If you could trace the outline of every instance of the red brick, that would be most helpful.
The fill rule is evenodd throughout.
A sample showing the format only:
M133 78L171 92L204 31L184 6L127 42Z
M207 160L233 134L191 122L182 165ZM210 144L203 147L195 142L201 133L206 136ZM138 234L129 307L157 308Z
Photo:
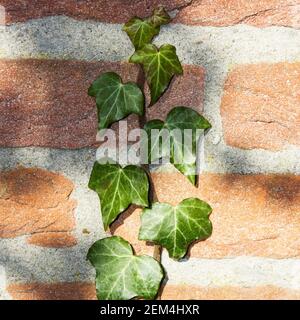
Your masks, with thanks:
M54 1L48 0L0 0L0 4L6 8L7 14L7 24L24 21L35 18L58 15L64 15L79 19L92 19L110 23L120 23L125 22L134 16L144 17L150 15L154 9L159 5L163 5L168 10L172 10L188 4L192 1L190 0L139 0L135 1L127 0L87 0L83 1L73 0L58 0Z
M0 60L0 147L17 147L36 146L62 148L78 148L95 145L97 130L97 118L96 105L94 99L88 96L87 92L90 85L102 72L112 71L120 73L124 81L139 81L139 70L138 66L126 63L65 61L55 60ZM139 126L138 117L131 116L129 123L130 128Z
M7 289L13 300L96 300L96 292L94 284L90 283L75 282L73 283L53 283L49 284L43 283L30 283L14 284L10 284Z
M4 6L7 12L6 19L7 24L24 21L31 19L57 15L64 15L79 19L91 19L111 23L123 23L127 21L132 17L136 15L142 17L150 15L155 7L160 4L165 6L167 10L181 9L174 22L192 25L217 26L227 26L244 23L260 27L271 26L284 26L300 28L300 0L256 0L252 1L244 0L164 0L158 0L148 1L139 0L133 2L129 0L89 0L85 1L69 0L59 0L54 2L49 0L0 0L0 5Z
M258 27L279 26L284 26L298 28L300 27L300 0L213 0L196 0L189 6L181 10L174 22L192 25L211 26L229 26L241 23L253 25Z
M71 233L75 227L74 211L76 204L75 200L70 199L70 195L74 187L71 181L58 174L37 168L30 169L22 168L0 173L0 238L12 238L26 235L33 236L29 239L29 243L51 247L57 247L70 246L70 238L75 243ZM61 242L64 236L67 243Z
M139 84L143 82L141 69L134 64L111 62L89 62L27 59L29 60L0 60L0 147L19 147L36 146L74 149L89 146L96 146L97 122L96 105L94 99L87 95L88 87L102 72L113 71L121 74L124 82L134 81ZM201 113L203 108L204 76L204 68L186 65L183 76L174 77L169 89L155 105L147 109L147 120L155 118L165 119L166 115L173 107L181 105L192 107ZM133 129L141 127L142 123L137 115L130 115L127 119L128 132ZM111 126L118 136L118 122Z
M198 66L188 65L183 66L184 72L182 76L175 76L172 81L169 88L159 100L156 104L147 109L147 120L154 119L158 119L165 120L168 113L172 109L177 106L184 106L192 108L202 114L203 108L204 90L205 72L204 68ZM148 103L148 105L150 101L149 96L149 89L145 85Z
M212 206L213 210L210 218L213 224L213 232L211 237L205 241L195 243L191 248L190 256L194 257L207 258L218 258L240 256L256 256L272 258L300 258L300 222L299 218L300 206L300 176L284 175L270 175L204 174L199 177L200 188L193 187L185 177L179 173L154 173L152 177L155 193L159 202L166 202L175 205L186 198L197 197L206 201Z
M202 287L183 285L168 285L163 289L162 300L300 300L300 291L296 290L281 288L273 286L245 287L222 287L216 288Z
M246 149L262 148L272 150L279 150L287 147L291 144L300 147L300 63L278 63L274 64L265 64L243 65L237 66L234 70L230 72L224 88L224 94L222 99L221 110L222 120L225 139L227 144L235 147Z

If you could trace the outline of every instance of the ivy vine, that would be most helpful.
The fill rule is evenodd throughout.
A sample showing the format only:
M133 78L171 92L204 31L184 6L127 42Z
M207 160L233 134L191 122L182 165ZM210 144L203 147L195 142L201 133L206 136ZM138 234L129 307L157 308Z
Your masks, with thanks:
M186 255L189 245L196 240L204 240L212 234L212 226L209 218L212 208L205 202L196 198L189 198L184 200L176 206L172 206L166 203L153 203L149 200L150 190L149 175L143 167L132 165L123 167L116 163L103 164L96 162L93 168L88 186L99 195L103 223L106 231L110 224L132 204L143 207L139 239L152 242L167 249L171 258L178 260ZM146 255L136 256L131 245L121 237L113 236L98 241L90 247L87 257L96 270L96 284L97 296L99 300L123 300L135 298L155 299L165 275L163 268L159 260ZM165 44L158 48L150 42L159 32L161 26L170 22L171 18L163 7L158 7L149 18L141 19L136 17L127 22L123 28L128 35L136 51L130 58L129 62L141 64L150 89L151 99L149 107L155 104L167 89L173 76L182 74L183 70L174 46ZM171 135L170 156L170 161L192 184L196 184L196 157L197 143L199 136L197 130L205 130L211 127L210 123L202 116L192 109L180 105L170 111L165 121L157 120L150 120L144 127L148 135L148 144L152 143L148 156L152 160L163 157L167 151L163 148L160 138L153 142L158 146L159 153L153 150L153 144L150 140L151 130L155 129L159 131L166 130L171 132L174 128L180 131L189 129L191 133L192 150L188 161L183 156L183 142ZM124 84L120 76L112 72L108 72L101 75L93 83L89 89L89 95L95 98L98 112L99 129L104 129L133 113L142 116L145 111L145 99L142 91L137 84L130 82Z

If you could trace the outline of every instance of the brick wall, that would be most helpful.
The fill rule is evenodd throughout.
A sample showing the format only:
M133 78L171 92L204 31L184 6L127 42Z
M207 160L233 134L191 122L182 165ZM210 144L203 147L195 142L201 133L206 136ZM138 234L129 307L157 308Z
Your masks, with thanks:
M194 108L208 118L213 126L205 141L205 161L198 188L194 188L184 177L175 172L151 172L157 200L176 204L186 197L196 196L209 202L213 208L213 236L206 241L195 243L191 248L186 261L179 263L171 261L163 252L163 262L169 278L162 295L162 299L296 299L300 298L300 72L300 0L214 0L109 1L41 0L0 0L6 11L6 24L0 27L0 299L95 299L94 272L85 258L88 249L94 241L107 235L102 228L97 195L86 188L96 151L95 146L97 120L94 102L87 94L87 88L99 73L110 70L119 72L125 80L139 81L139 69L125 62L133 50L120 25L135 14L146 17L158 3L165 5L174 18L173 24L163 28L155 43L173 43L178 49L178 54L184 65L185 75L173 80L169 91L157 104L147 111L147 119L163 118L174 105L185 105ZM140 209L132 207L111 227L111 232L122 236L132 243L137 253L153 254L153 247L137 240ZM138 117L132 116L128 119L130 128L139 127Z

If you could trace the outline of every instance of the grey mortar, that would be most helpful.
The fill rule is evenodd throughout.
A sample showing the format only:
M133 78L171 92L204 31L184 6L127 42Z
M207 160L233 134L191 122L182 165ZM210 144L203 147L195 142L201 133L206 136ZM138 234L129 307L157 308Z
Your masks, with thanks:
M245 256L222 259L198 259L192 258L178 262L169 258L167 253L164 251L162 262L167 271L169 284L181 284L196 285L206 287L224 287L228 286L239 287L250 287L271 285L283 288L296 289L300 290L300 277L299 273L300 263L300 259L274 259Z

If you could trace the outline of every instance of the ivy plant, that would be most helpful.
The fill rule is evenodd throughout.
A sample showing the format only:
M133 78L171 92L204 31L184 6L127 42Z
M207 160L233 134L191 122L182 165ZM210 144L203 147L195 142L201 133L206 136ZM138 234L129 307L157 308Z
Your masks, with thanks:
M211 236L212 226L209 218L212 208L205 202L196 198L189 198L184 200L176 206L159 202L152 204L149 200L150 189L149 176L143 168L132 165L123 167L116 163L107 163L103 164L96 162L93 167L88 187L99 195L104 230L107 230L113 221L132 204L142 206L141 225L138 239L152 242L167 249L171 258L178 260L186 255L189 245L196 240L203 240ZM159 261L149 256L136 256L130 244L120 237L114 236L96 241L89 250L87 258L96 270L96 287L98 300L120 300L136 298L155 299L158 292L164 276L163 268ZM141 65L144 71L146 80L150 88L151 99L150 106L154 105L165 92L174 76L183 74L183 70L174 46L165 44L158 48L150 42L159 32L162 25L169 23L170 17L163 8L159 7L153 12L152 16L143 19L135 17L126 23L123 29L129 37L136 51L130 58L130 62ZM170 148L170 162L195 185L196 179L196 148L198 136L197 130L205 130L211 127L210 123L202 116L192 109L180 106L170 111L165 121L157 120L152 120L147 123L144 128L149 135L145 143L150 144L149 155L152 160L162 157L167 153L159 139L151 142L151 132L154 128L160 133L164 130L171 133ZM133 113L142 116L144 112L145 99L142 90L134 83L123 83L120 76L112 72L108 72L101 75L93 83L89 89L88 94L95 98L98 111L99 130L108 128L111 124L124 118ZM184 142L180 140L173 134L173 130L182 131L190 130L192 146L190 153L190 161L186 161L184 154ZM157 145L159 152L153 150Z

